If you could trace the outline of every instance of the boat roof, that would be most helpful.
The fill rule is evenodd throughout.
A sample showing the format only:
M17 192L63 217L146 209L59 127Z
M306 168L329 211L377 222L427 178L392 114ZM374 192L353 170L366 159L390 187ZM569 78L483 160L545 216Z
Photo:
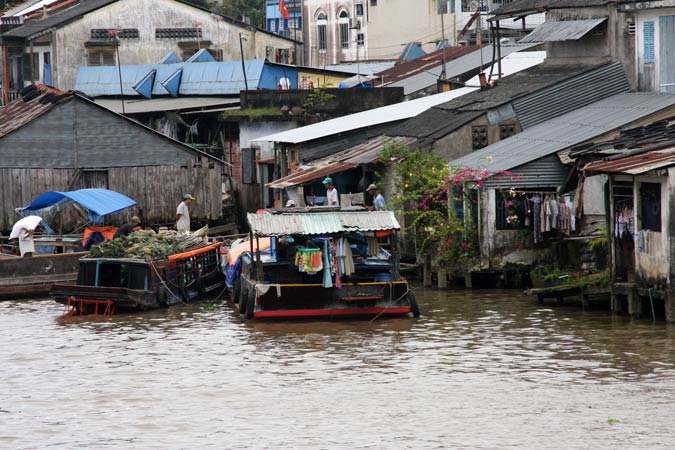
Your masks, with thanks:
M400 230L400 225L392 211L359 211L353 210L341 211L304 211L292 212L287 210L276 213L267 212L259 214L247 213L247 221L253 234L259 236L296 235L320 235L392 230Z
M17 209L23 214L30 213L44 209L52 206L63 201L72 201L77 203L88 210L90 220L97 221L103 216L115 213L136 205L138 203L122 194L111 190L98 188L92 188L66 192L52 191L46 192L35 199L27 206Z

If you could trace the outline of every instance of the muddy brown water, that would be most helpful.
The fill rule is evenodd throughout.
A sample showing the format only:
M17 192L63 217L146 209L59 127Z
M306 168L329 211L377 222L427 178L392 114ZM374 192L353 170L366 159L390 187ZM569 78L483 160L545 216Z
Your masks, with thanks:
M0 449L252 449L275 448L304 449L675 449L675 326L610 316L607 312L542 305L514 291L443 292L419 289L417 294L423 317L372 321L254 323L242 321L227 304L217 308L206 302L145 313L105 317L58 319L63 307L48 300L0 301Z

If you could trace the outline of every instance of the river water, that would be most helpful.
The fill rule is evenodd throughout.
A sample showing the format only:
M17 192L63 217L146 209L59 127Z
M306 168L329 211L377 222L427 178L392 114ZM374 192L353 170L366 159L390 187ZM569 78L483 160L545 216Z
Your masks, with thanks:
M0 301L0 448L15 449L259 449L270 448L315 449L643 449L675 448L675 326L610 316L607 312L537 305L533 299L510 291L445 292L417 289L423 316L417 319L335 322L250 323L240 319L228 305L217 306L208 302L139 314L60 320L61 306L47 300Z

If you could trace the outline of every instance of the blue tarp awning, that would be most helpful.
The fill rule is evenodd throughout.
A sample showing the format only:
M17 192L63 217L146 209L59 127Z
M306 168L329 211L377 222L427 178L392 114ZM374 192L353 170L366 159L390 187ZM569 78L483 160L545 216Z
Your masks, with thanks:
M88 210L90 219L96 221L105 215L112 214L133 206L137 204L137 202L117 192L105 189L96 189L92 188L66 192L50 191L43 194L38 197L25 207L19 209L23 213L28 213L47 208L65 200L72 200Z

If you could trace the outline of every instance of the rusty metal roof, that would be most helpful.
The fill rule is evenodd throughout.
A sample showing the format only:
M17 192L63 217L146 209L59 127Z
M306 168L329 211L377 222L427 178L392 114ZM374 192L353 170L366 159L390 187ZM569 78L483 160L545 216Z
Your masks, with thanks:
M10 133L19 129L51 110L56 104L62 101L67 101L72 98L73 92L64 92L38 84L24 90L21 97L0 108L0 139Z
M583 170L588 171L607 173L623 173L633 175L641 174L656 169L675 165L675 147L671 148L651 151L608 160L594 162L586 165Z
M323 212L300 212L294 213L286 212L279 214L264 213L260 214L247 213L247 220L253 235L264 236L289 235L323 235L344 233L391 230L399 230L400 226L392 211L345 211Z
M399 64L376 74L377 85L384 85L405 79L439 66L443 63L444 50L438 50L411 61ZM445 61L448 62L455 59L478 50L481 47L477 45L465 45L467 46L445 47Z
M391 144L402 145L409 145L416 140L415 138L399 136L395 137L378 136L378 137L329 156L312 161L311 165L303 166L301 170L267 184L267 187L284 189L312 181L336 173L342 172L357 167L361 164L365 164L377 161L377 155L381 149Z

